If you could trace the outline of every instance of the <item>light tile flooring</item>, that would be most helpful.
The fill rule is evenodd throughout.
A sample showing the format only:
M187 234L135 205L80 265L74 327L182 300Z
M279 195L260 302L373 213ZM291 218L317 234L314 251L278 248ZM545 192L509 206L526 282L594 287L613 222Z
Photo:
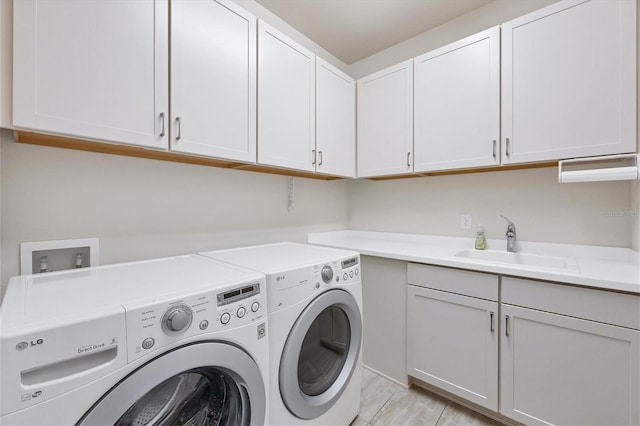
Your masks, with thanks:
M450 426L491 426L500 425L500 423L420 388L415 386L407 389L363 367L361 402L359 416L352 422L351 426L398 426L402 425L413 426L445 425Z

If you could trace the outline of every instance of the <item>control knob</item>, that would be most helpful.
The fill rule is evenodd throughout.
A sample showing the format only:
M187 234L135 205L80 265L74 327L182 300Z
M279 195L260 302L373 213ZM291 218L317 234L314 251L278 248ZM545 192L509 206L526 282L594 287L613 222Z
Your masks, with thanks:
M321 271L321 276L324 282L327 283L331 282L331 281L333 277L333 269L328 265L324 265Z
M168 335L175 335L180 334L186 330L190 325L193 318L193 314L191 308L184 304L180 304L171 307L165 312L162 318L161 323L163 331Z

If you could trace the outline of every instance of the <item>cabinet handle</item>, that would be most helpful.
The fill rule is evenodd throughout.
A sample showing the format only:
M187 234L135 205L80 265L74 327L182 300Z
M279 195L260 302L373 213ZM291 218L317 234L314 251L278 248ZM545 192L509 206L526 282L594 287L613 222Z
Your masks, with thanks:
M496 141L495 138L492 142L493 144L492 153L494 160L496 157Z
M320 166L322 166L323 162L323 155L322 151L318 151L319 157L320 155L320 160L318 164Z
M181 138L181 119L180 117L176 117L177 131L176 140L180 140Z
M505 335L508 336L510 335L509 322L509 317L507 314L505 317Z
M161 114L160 112L161 126L161 131L159 136L162 137L166 136L165 135L165 114L163 111Z
M510 155L510 139L508 138L506 138L506 156L509 157Z
M407 152L407 167L411 167L410 158L411 152Z
M316 149L312 150L312 156L313 158L312 165L316 165L316 150L314 150Z
M490 331L493 332L494 332L494 312L490 312Z

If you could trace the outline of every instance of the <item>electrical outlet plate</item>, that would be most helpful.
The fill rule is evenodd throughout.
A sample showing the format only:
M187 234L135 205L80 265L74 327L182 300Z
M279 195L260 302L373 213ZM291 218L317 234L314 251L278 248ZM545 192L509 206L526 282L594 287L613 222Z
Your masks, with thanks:
M289 177L287 181L288 191L288 195L287 208L288 212L289 212L293 211L294 207L294 181L293 177Z
M460 217L460 229L467 230L471 230L472 228L472 215L470 214L461 214Z
M84 239L60 240L20 243L20 262L21 266L20 271L21 275L35 274L40 272L40 264L39 259L43 256L47 256L48 271L56 271L76 268L76 258L77 254L82 254L82 267L99 266L99 238L86 238Z

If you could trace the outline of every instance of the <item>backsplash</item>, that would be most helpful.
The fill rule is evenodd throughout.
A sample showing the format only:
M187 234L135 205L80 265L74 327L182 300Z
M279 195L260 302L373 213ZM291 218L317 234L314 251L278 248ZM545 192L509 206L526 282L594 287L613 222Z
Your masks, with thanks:
M487 239L505 239L506 222L499 215L505 215L515 223L519 240L623 247L632 247L632 227L637 226L638 216L633 214L631 195L633 186L629 181L593 183L561 184L557 183L557 167L539 169L492 172L383 181L357 180L350 187L349 229L474 237L477 224L485 225ZM460 217L462 213L472 214L472 230L460 230Z

